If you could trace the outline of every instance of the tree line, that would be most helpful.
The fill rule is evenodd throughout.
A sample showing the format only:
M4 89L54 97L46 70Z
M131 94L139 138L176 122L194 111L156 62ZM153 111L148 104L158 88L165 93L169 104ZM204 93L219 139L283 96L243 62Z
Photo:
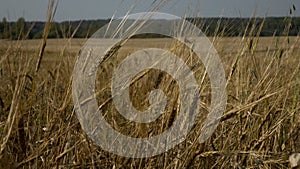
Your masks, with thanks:
M245 36L254 36L252 35L261 36L297 36L300 32L300 17L296 17L292 18L288 17L269 17L267 18L187 18L187 20L195 24L208 36L222 36L226 37ZM68 21L69 22L53 22L52 21L48 38L88 38L100 28L111 21L108 19L100 19L98 20ZM23 17L14 22L9 22L4 17L0 23L0 39L9 39L13 40L20 39L42 39L45 22L32 22L26 21ZM163 37L160 35L146 34L137 36L139 38L148 38ZM170 29L161 27L156 29ZM167 19L162 22L169 22ZM169 24L161 24L165 26Z

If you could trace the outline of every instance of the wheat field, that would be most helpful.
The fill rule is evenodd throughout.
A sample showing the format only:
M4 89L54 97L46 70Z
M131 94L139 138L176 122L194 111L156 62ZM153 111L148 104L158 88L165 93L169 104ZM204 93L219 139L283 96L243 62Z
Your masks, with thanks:
M153 157L141 159L127 158L112 154L103 150L90 139L83 130L75 113L71 89L73 68L78 54L86 39L48 39L39 71L34 71L38 58L40 40L0 41L0 139L0 168L289 168L289 155L300 151L300 46L299 37L258 37L253 35L246 37L209 37L219 54L226 74L228 98L226 108L217 129L207 141L201 144L196 140L207 113L210 102L210 83L208 77L204 77L204 81L200 83L201 108L199 113L198 121L191 131L186 140L174 148L160 155ZM135 124L121 117L110 100L102 108L108 122L118 131L133 137L146 137L158 134L170 127L176 116L178 86L170 76L156 70L152 70L131 85L130 94L133 105L138 109L145 110L149 105L148 96L150 91L156 88L163 89L170 101L166 110L166 114L157 121L147 125ZM148 47L165 46L165 49L180 55L191 57L185 49L177 46L176 42L169 39L152 39L133 39L120 49L116 55L98 67L96 89L100 94L96 97L99 105L111 97L110 90L112 72L124 58L134 51ZM200 62L199 69L195 70L195 76L200 80L204 75L205 70ZM200 61L187 61L191 67Z

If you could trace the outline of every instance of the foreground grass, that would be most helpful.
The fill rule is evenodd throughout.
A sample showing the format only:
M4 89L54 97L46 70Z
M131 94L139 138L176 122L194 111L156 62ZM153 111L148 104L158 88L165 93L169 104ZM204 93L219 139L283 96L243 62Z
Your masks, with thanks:
M201 106L199 121L184 142L164 154L152 158L140 159L130 159L111 154L102 150L90 140L82 129L75 114L71 97L71 77L77 54L84 41L75 39L69 42L62 40L49 40L39 73L35 73L34 69L37 58L39 41L1 41L0 52L0 139L0 168L138 168L285 168L289 168L288 157L292 152L300 152L300 103L300 47L299 37L277 37L263 38L249 37L247 38L211 38L220 56L224 66L227 78L228 103L227 108L216 131L211 138L202 144L198 143L197 138L210 103L210 94L209 79L205 77L203 66L194 71L199 80L204 76L204 82L198 82L201 86ZM172 83L172 78L158 71L152 71L131 86L131 96L133 104L139 109L143 110L149 106L147 95L154 88L164 89L170 101L166 115L158 122L148 125L140 125L131 123L121 118L116 111L111 102L103 106L103 112L107 114L107 119L114 128L128 135L139 137L145 137L158 134L169 127L176 116L176 102L178 94L176 83ZM99 67L98 73L97 90L101 91L98 100L99 104L110 97L110 79L112 70L117 66L120 61L130 53L141 48L160 44L171 44L164 46L175 53L186 55L187 51L178 48L174 42L163 39L139 40L135 39L131 41L119 51L117 55ZM192 66L200 61L188 62ZM187 55L186 61L194 56Z

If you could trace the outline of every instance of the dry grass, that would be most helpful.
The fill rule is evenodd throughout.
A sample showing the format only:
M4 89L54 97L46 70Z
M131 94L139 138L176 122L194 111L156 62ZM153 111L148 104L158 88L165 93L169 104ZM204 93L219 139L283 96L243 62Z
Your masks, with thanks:
M198 81L201 87L201 106L199 120L185 141L168 152L151 158L141 159L130 159L111 154L102 150L90 140L82 129L75 114L71 97L71 77L77 54L84 41L79 39L65 40L48 40L39 72L35 74L36 57L39 52L39 41L30 40L20 41L1 41L0 52L0 147L0 168L170 168L289 168L288 159L289 155L295 152L300 152L300 103L300 48L299 37L276 37L262 38L253 36L245 38L211 38L221 58L228 80L227 90L228 94L227 108L216 131L211 138L201 145L195 136L199 135L200 128L210 103L210 84L207 76L203 82ZM166 114L153 123L146 125L140 125L130 122L119 115L110 101L102 107L110 124L117 130L131 136L145 137L158 134L170 126L176 117L177 105L178 86L171 77L159 71L149 70L150 71L131 85L130 94L134 106L141 110L146 109L149 104L147 98L150 91L155 88L159 88L165 91L169 101ZM121 48L118 53L99 67L97 85L99 93L98 102L99 104L110 98L110 80L112 71L129 53L145 47L152 47L165 45L166 48L182 56L187 62L189 66L200 65L195 71L196 79L201 79L205 71L198 60L189 60L195 56L183 55L189 52L180 47L174 48L175 42L165 39L133 39Z

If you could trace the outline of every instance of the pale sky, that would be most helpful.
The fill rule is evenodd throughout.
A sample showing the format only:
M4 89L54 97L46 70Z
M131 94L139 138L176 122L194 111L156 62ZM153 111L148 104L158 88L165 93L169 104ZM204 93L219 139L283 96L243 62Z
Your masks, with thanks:
M254 15L262 17L266 15L269 16L289 16L289 10L294 3L297 9L298 8L294 14L296 16L300 16L300 0L170 0L159 12L167 13L183 17L185 13L190 16L207 17L217 17L221 16L226 17L250 17ZM117 17L123 16L132 8L131 13L146 12L153 8L152 0L60 0L55 19L55 21L82 20L80 19L96 19L111 18L115 11ZM0 8L0 18L6 17L10 21L16 20L20 17L24 17L27 21L44 21L46 17L48 0L0 0L1 3Z

